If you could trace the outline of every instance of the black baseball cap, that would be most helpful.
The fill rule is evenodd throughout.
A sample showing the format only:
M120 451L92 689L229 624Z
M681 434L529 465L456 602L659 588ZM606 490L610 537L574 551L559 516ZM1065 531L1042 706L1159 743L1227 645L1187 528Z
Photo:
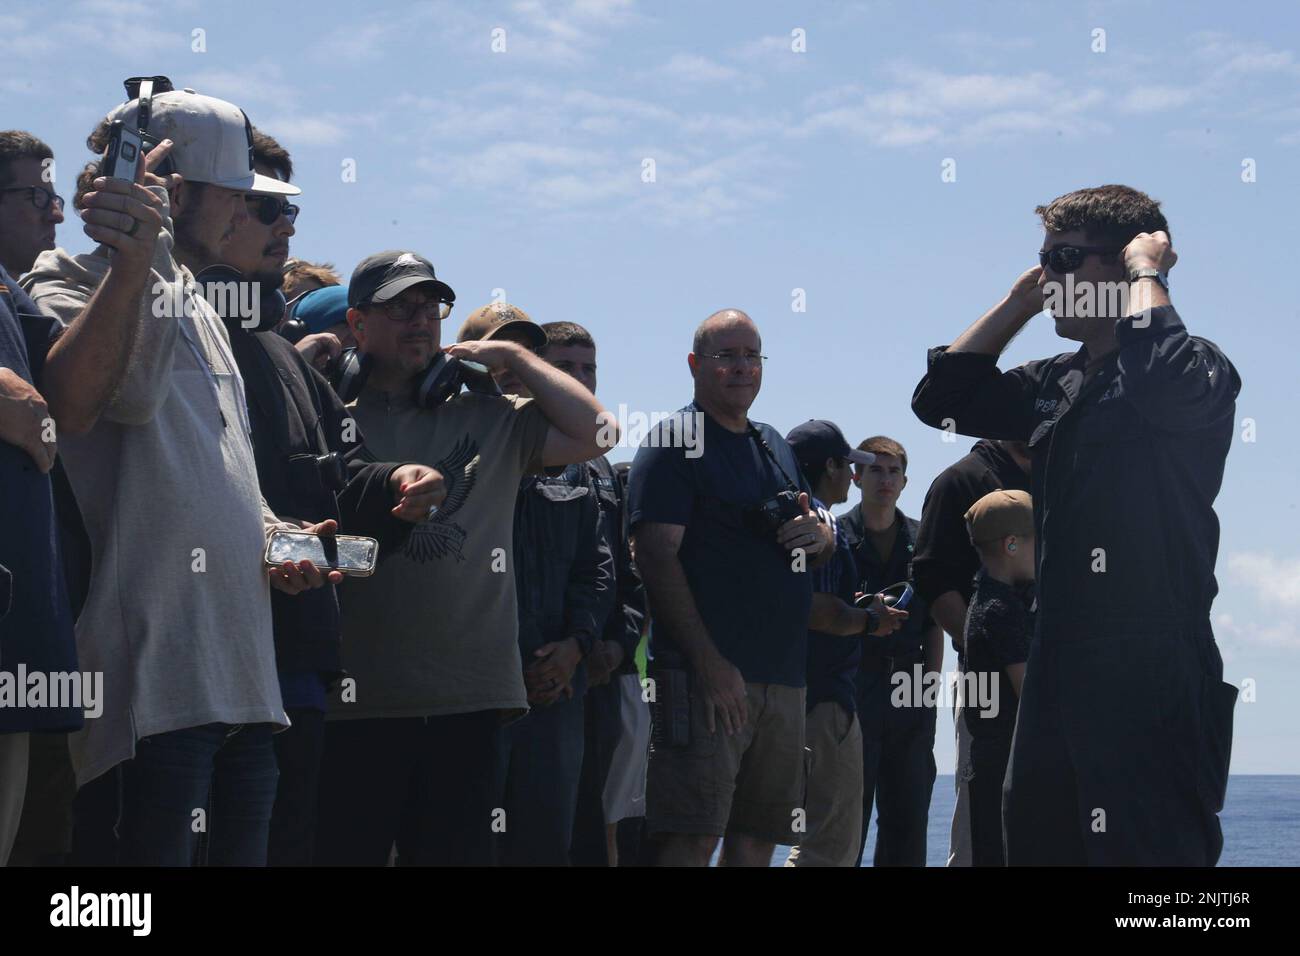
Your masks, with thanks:
M791 430L786 439L802 465L821 465L826 459L833 458L844 459L863 466L873 463L876 456L872 453L851 448L838 426L827 420L811 420Z
M412 286L425 283L431 284L442 301L454 303L456 294L447 284L437 279L432 264L426 259L410 251L390 250L371 255L360 262L349 280L347 303L350 308L373 302L382 303L390 300Z

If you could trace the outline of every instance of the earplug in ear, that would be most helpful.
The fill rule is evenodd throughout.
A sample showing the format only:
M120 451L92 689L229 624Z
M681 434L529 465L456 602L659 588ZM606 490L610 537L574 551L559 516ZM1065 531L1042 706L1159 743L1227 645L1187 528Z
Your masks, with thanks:
M1015 552L1017 549L1017 545L1014 541L1007 544L1007 552Z

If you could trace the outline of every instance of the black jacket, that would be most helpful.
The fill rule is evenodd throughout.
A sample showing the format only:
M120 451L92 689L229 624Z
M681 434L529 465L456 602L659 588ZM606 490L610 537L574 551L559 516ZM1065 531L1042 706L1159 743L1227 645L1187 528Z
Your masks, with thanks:
M380 558L400 545L411 525L393 518L389 512L394 503L387 481L398 463L374 463L363 444L359 428L326 381L287 340L273 332L254 333L228 321L232 350L245 384L259 484L268 506L279 516L317 522L332 518L339 522L339 532L374 537L380 541ZM339 595L332 584L293 596L272 589L273 627L278 669L281 674L306 671L341 672ZM348 483L339 495L323 484L305 461L290 463L293 455L318 456L333 452L341 453L347 461Z
M1173 307L1152 308L1145 324L1130 317L1116 323L1118 351L1108 356L1091 382L1084 384L1086 348L1000 373L992 356L934 348L929 355L929 369L914 393L912 407L922 421L935 427L950 417L961 434L1028 441L1033 461L1032 488L1037 535L1038 633L1139 633L1150 628L1208 623L1209 608L1218 588L1213 574L1220 530L1213 510L1234 428L1235 400L1241 385L1237 371L1213 342L1189 336Z
M534 652L545 644L575 637L585 655L604 629L614 603L613 560L602 530L602 517L596 491L585 463L567 466L557 475L526 475L522 480L516 502L514 525L514 555L519 617L519 645L525 670L535 661ZM585 666L580 663L572 681L575 696L586 692Z
M587 462L587 466L600 504L604 537L612 553L615 598L600 636L602 640L618 643L623 648L623 661L616 674L621 675L636 672L635 656L646 614L645 590L630 555L625 485L605 455Z
M927 491L915 543L913 569L916 591L930 604L949 591L958 591L969 604L974 588L974 577L980 566L980 559L969 538L964 516L967 510L984 495L1000 489L1030 491L1030 478L998 442L980 441L967 454L938 475Z
M896 509L896 516L899 526L891 554L887 562L882 562L866 534L860 504L837 519L840 530L853 553L858 579L857 591L875 592L912 578L912 563L918 522ZM909 664L922 659L924 633L932 624L926 602L915 593L908 607L909 617L897 631L887 636L868 636L863 639L863 669L878 669L883 658L906 658Z

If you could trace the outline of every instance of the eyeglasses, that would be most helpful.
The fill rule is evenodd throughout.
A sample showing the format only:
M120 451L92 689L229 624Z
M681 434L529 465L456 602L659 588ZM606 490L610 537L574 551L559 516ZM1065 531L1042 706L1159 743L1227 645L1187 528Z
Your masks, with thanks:
M756 353L749 353L739 354L728 352L720 352L718 353L703 353L701 357L713 360L725 365L732 366L761 367L763 363L769 357Z
M46 209L53 203L56 209L62 213L65 205L65 199L47 188L39 186L22 186L18 187L8 187L0 189L0 193L17 192L29 192L30 200L35 208L42 211Z
M435 320L442 320L448 317L452 309L452 303L434 299L412 301L396 299L383 303L366 303L363 308L381 311L391 321L401 324L413 323L420 315Z
M245 201L251 205L256 204L253 211L258 221L265 225L274 225L282 215L291 223L294 223L300 210L299 206L292 204L285 200L270 196L248 196Z
M1059 274L1071 273L1081 266L1088 254L1097 254L1102 257L1103 262L1109 257L1113 258L1120 250L1104 247L1092 246L1058 245L1048 250L1039 252L1040 265L1046 267Z

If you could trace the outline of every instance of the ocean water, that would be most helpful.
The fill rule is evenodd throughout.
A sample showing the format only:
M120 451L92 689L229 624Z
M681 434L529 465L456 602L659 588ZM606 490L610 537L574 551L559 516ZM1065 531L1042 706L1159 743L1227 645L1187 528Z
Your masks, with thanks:
M1224 847L1218 866L1300 866L1300 775L1235 775L1230 777L1225 806L1220 818L1224 836ZM931 801L927 845L927 866L946 866L951 820L955 799L953 775L940 775L936 780ZM869 867L874 852L876 832L873 818L862 863ZM778 847L773 860L773 866L784 865L789 848Z

